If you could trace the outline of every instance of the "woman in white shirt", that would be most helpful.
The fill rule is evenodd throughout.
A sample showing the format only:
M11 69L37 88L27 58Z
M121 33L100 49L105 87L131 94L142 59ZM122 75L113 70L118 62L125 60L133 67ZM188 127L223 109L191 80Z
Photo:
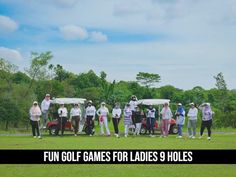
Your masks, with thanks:
M107 121L108 117L109 111L107 107L105 106L105 102L103 102L102 101L101 106L97 111L97 115L99 116L99 120L100 126L101 135L104 135L104 130L103 128L105 124L105 128L106 130L107 136L110 136L110 131L108 127L108 119Z
M36 133L37 132L38 139L39 138L41 138L41 136L39 132L39 124L41 113L40 107L38 106L38 102L36 101L34 101L32 107L31 107L29 112L30 114L30 121L32 128L32 133L34 138L36 138ZM34 131L36 130L36 132Z
M173 115L170 108L169 109L169 104L167 103L165 103L163 108L162 109L160 113L162 117L161 126L161 133L162 133L161 137L167 137L168 135L169 127L170 121Z
M115 136L118 137L119 137L119 130L118 126L120 121L121 115L122 112L120 108L119 103L116 103L115 106L112 111L112 119L115 132Z
M63 136L65 128L65 127L67 120L67 116L68 112L66 107L64 107L64 103L60 103L60 108L58 110L58 116L59 114L58 121L58 129L57 127L56 135L58 135L59 131L60 129L61 131L61 136Z
M81 116L81 110L78 103L75 103L73 108L71 108L70 115L70 120L72 123L72 124L74 131L74 136L77 136L79 125L80 120Z
M189 117L188 122L188 132L189 138L195 139L196 133L196 127L197 121L198 109L196 108L194 103L190 103L190 107L191 106L188 112L187 116Z

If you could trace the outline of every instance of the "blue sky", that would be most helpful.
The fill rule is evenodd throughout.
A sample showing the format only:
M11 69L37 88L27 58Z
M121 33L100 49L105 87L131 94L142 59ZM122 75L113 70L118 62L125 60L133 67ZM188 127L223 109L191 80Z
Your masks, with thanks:
M0 0L0 56L18 65L21 70L30 65L30 51L52 51L54 56L51 62L61 64L68 70L77 73L84 72L92 69L97 73L104 70L108 75L108 80L135 80L136 74L140 71L160 74L162 79L158 86L170 84L182 89L190 89L198 85L202 86L207 89L215 87L213 76L222 71L230 89L236 89L235 75L236 55L235 49L236 43L236 0L230 0L136 0L26 0Z

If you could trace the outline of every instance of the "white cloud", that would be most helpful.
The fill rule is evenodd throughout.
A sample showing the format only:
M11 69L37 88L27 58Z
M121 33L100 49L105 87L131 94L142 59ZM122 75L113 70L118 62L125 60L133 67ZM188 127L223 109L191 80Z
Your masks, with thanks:
M63 36L66 40L83 40L87 38L88 38L88 34L87 30L81 27L74 25L68 25L64 26L59 28L59 29Z
M106 42L108 39L106 35L101 32L97 31L92 31L94 32L91 32L90 36L90 40L96 42Z
M0 47L0 58L3 58L7 60L14 61L18 61L23 59L23 58L20 52L17 50L4 47Z
M10 18L9 17L0 15L0 32L2 32L6 33L15 31L18 27L18 25L15 21Z

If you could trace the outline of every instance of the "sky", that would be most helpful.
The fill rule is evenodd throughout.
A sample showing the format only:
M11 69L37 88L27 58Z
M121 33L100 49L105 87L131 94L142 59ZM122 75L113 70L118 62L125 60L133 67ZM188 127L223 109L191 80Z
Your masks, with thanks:
M214 76L221 72L223 73L229 90L236 88L236 15L236 0L126 0L0 0L0 56L19 66L22 71L30 65L30 52L39 52L52 51L53 57L50 63L62 65L67 70L76 73L86 72L92 69L98 74L102 71L106 72L109 81L116 80L136 80L136 73L141 72L158 73L161 77L161 82L155 86L171 85L183 89L190 89L196 86L201 86L206 89L215 88Z

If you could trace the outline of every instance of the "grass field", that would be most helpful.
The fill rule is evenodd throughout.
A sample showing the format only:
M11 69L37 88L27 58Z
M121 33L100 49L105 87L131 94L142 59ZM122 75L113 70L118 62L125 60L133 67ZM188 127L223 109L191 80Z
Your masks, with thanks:
M155 138L151 138L146 136L136 137L131 136L127 138L104 137L98 136L90 137L83 135L76 137L68 134L63 137L56 137L44 136L43 139L34 139L30 136L0 136L0 148L3 149L236 149L236 134L215 134L211 141L206 140L206 136L202 139L176 139L174 134L165 139L157 137ZM149 177L155 177L153 176L163 177L232 177L236 176L236 165L157 165L125 165L119 164L121 165L0 165L0 177L24 177L28 176L33 177L80 177L78 176L87 177L93 176L100 177L128 177L132 176Z

